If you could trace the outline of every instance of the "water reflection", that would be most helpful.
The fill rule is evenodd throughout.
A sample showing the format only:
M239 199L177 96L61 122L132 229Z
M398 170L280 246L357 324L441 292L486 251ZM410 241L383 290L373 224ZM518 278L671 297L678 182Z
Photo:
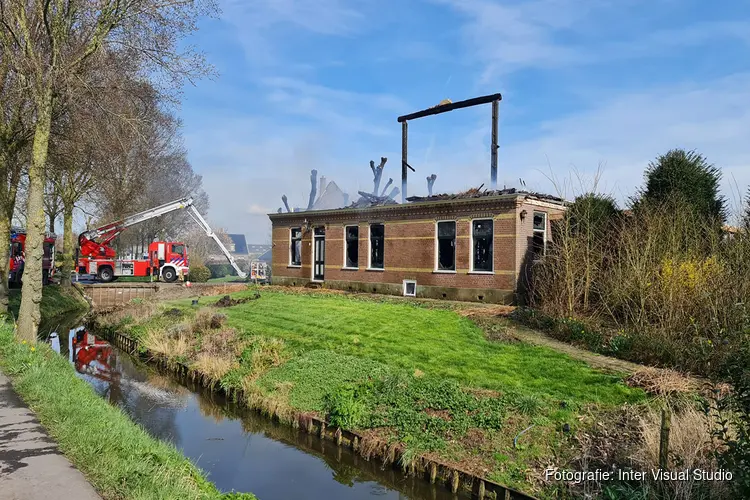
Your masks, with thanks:
M63 344L68 349L66 355L82 378L88 381L101 396L120 407L154 436L173 443L209 474L209 478L223 491L251 491L264 500L297 498L316 499L360 499L376 497L385 499L442 500L459 498L440 486L436 487L418 478L405 478L400 471L382 467L378 461L367 461L347 449L286 426L274 423L186 380L179 381L139 362L81 328L73 330Z

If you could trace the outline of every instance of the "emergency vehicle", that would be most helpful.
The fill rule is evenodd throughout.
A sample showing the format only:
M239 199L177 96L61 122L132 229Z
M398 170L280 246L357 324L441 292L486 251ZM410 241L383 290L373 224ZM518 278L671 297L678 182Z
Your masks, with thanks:
M10 241L9 286L14 287L20 286L22 282L22 278L25 266L25 254L26 232L23 228L13 227L11 230ZM54 274L55 266L55 247L56 235L52 233L46 233L43 245L43 284L48 284L50 279Z
M192 198L186 197L133 215L121 220L81 233L78 240L77 270L78 274L91 274L103 282L110 282L121 276L131 276L160 278L167 282L185 279L189 272L188 248L183 242L155 241L149 244L148 253L143 259L118 259L115 250L109 245L122 231L131 226L185 208L191 217L205 232L207 236L213 238L238 275L243 279L247 276L239 267L230 253L195 207Z

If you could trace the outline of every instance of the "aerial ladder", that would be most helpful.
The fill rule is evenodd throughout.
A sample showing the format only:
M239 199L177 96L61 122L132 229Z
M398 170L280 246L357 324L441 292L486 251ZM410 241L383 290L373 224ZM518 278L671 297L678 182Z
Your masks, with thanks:
M180 272L186 273L188 268L185 247L182 243L166 242L155 242L150 244L148 260L116 260L116 251L109 244L128 227L186 208L190 216L218 245L221 251L240 277L244 279L247 275L240 268L231 254L198 211L191 197L185 197L127 217L121 220L84 232L79 235L79 271L98 275L101 280L107 282L118 276L134 276L155 275L158 269L159 275L164 276L166 281L174 281Z

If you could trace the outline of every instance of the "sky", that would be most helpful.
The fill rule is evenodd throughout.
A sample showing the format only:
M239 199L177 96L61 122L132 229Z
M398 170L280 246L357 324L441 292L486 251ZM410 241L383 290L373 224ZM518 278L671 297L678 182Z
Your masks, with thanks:
M220 0L220 17L204 20L190 42L202 50L219 75L186 88L180 112L190 160L210 198L209 221L231 233L245 233L250 244L270 242L269 214L282 206L281 195L287 194L291 206L306 207L312 168L357 199L357 190L373 190L369 161L388 157L383 177L400 186L401 127L396 117L436 105L445 98L455 101L500 92L498 185L573 197L595 187L624 203L642 184L647 163L672 148L696 149L723 171L722 189L733 207L750 184L750 2L743 0L709 2L693 0L316 0ZM484 105L409 122L409 162L417 171L409 176L408 195L427 195L427 175L437 174L434 192L454 192L489 183L491 107Z

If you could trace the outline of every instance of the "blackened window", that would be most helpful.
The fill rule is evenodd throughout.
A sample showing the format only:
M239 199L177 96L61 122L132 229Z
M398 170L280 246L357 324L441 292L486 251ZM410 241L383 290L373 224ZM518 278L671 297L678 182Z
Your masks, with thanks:
M437 227L438 249L438 270L455 270L455 253L456 231L456 221L448 221L446 222L438 222Z
M547 214L542 212L534 212L533 217L533 228L532 251L534 258L538 259L542 257L546 254L546 244Z
M358 266L359 230L359 226L347 226L345 229L346 246L345 253L345 267L350 268L358 268Z
M384 224L370 224L370 268L375 269L384 269Z
M472 221L472 231L473 247L472 251L473 257L473 271L484 271L489 272L493 271L493 222L490 218L486 220L476 220Z
M301 265L301 257L302 237L301 228L292 228L291 231L290 258L290 265Z

